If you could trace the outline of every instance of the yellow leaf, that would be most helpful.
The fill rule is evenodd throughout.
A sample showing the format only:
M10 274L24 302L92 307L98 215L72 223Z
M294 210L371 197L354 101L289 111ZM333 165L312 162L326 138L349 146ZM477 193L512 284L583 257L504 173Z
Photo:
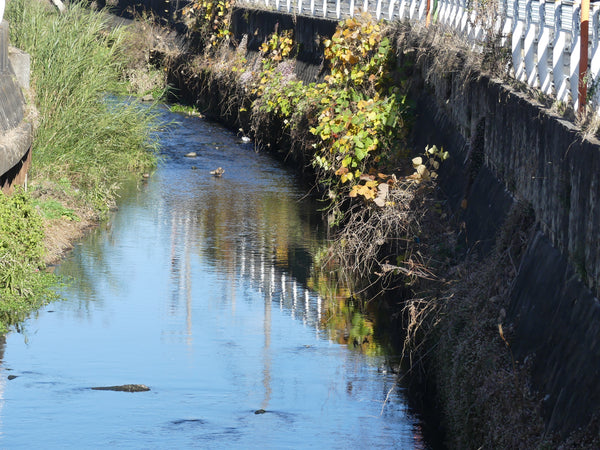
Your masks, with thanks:
M349 173L345 173L341 176L341 180L343 184L344 183L353 179L353 173L351 172L347 172Z

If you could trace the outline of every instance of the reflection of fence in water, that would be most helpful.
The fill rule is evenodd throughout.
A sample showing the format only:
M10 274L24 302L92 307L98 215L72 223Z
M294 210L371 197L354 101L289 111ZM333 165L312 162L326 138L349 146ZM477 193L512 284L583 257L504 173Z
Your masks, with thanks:
M337 20L348 18L362 12L367 12L377 19L392 20L406 20L426 23L428 12L432 23L438 23L451 29L477 47L491 30L502 35L502 44L510 44L513 68L512 75L520 81L525 82L560 101L578 108L578 84L579 74L581 1L559 0L555 1L535 0L337 0L236 0L237 5ZM600 90L597 85L600 72L600 4L591 4L590 9L590 27L588 51L589 63L586 77L590 92L588 97L596 111L600 102Z
M322 298L317 294L312 292L296 280L293 275L278 267L273 256L273 249L243 240L238 245L239 258L238 271L240 277L249 281L250 286L265 296L266 301L278 303L280 310L288 310L293 318L300 320L306 325L319 329L323 312Z
M265 301L271 304L279 304L280 310L288 310L293 318L300 320L307 326L313 327L319 332L323 306L321 297L308 289L298 281L292 272L281 267L281 262L276 259L276 245L273 239L267 239L264 234L248 233L241 237L230 237L236 242L230 243L228 251L214 258L218 270L222 270L232 277L232 285L236 284L236 280L246 280L251 288L255 289L265 297ZM171 245L170 263L171 279L173 286L170 309L174 312L179 308L180 299L185 298L187 315L191 316L192 296L190 266L190 253L196 252L194 233L200 233L203 239L215 239L203 225L194 209L181 207L169 211L170 217L169 221ZM191 334L191 319L188 319L189 332ZM291 266L291 261L283 261L287 266Z

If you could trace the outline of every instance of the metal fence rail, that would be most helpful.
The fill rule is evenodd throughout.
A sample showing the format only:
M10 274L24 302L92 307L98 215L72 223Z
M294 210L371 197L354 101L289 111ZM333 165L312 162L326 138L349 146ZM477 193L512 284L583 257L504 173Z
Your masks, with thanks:
M437 23L449 28L473 44L482 43L490 31L500 32L503 44L510 45L512 57L512 74L516 79L540 90L566 105L571 105L575 110L579 109L578 91L581 35L580 30L581 0L501 0L484 4L475 0L429 0L429 12L427 0L236 0L236 5L336 20L345 19L366 11L376 18L389 21L402 20L426 22L428 15L432 23ZM585 78L587 86L587 100L596 111L600 111L600 3L590 5L588 63Z

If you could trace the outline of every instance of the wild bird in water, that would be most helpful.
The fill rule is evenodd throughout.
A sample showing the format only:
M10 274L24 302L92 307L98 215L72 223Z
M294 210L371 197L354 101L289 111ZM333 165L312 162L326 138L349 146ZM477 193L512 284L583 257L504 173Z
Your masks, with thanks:
M218 167L217 169L210 171L210 174L216 177L221 177L225 171L222 167Z

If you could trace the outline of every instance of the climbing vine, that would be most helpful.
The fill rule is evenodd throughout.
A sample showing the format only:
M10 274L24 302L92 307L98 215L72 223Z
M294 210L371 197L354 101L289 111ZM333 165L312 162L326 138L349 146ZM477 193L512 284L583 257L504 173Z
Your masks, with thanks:
M374 176L385 167L391 149L398 149L404 136L403 115L407 111L406 100L391 83L388 75L393 61L390 39L385 36L386 30L382 24L375 22L368 14L357 18L349 19L340 23L331 40L325 41L325 56L332 72L327 76L323 97L320 102L323 107L318 117L318 122L310 131L321 139L320 145L316 145L316 153L313 163L316 168L333 175L333 186L340 183L349 185L348 195L352 197L360 196L367 200L374 200L379 196L379 183L391 181L385 176Z
M380 183L390 183L391 179L381 173L394 152L403 154L403 141L406 130L403 116L408 109L406 99L391 82L389 74L394 62L391 43L384 25L367 15L341 22L332 38L324 42L326 62L330 72L323 83L304 84L293 77L292 57L295 48L291 32L274 33L260 48L262 69L251 91L254 98L255 123L265 124L273 115L277 117L283 129L290 133L296 132L300 123L307 126L314 140L307 140L312 158L311 164L328 188L331 198L360 197L368 201L376 199L381 192L378 188Z
M200 33L201 36L208 48L213 48L228 38L231 34L230 30L231 20L231 13L234 2L233 0L192 0L183 10L183 17L186 24L191 31Z

